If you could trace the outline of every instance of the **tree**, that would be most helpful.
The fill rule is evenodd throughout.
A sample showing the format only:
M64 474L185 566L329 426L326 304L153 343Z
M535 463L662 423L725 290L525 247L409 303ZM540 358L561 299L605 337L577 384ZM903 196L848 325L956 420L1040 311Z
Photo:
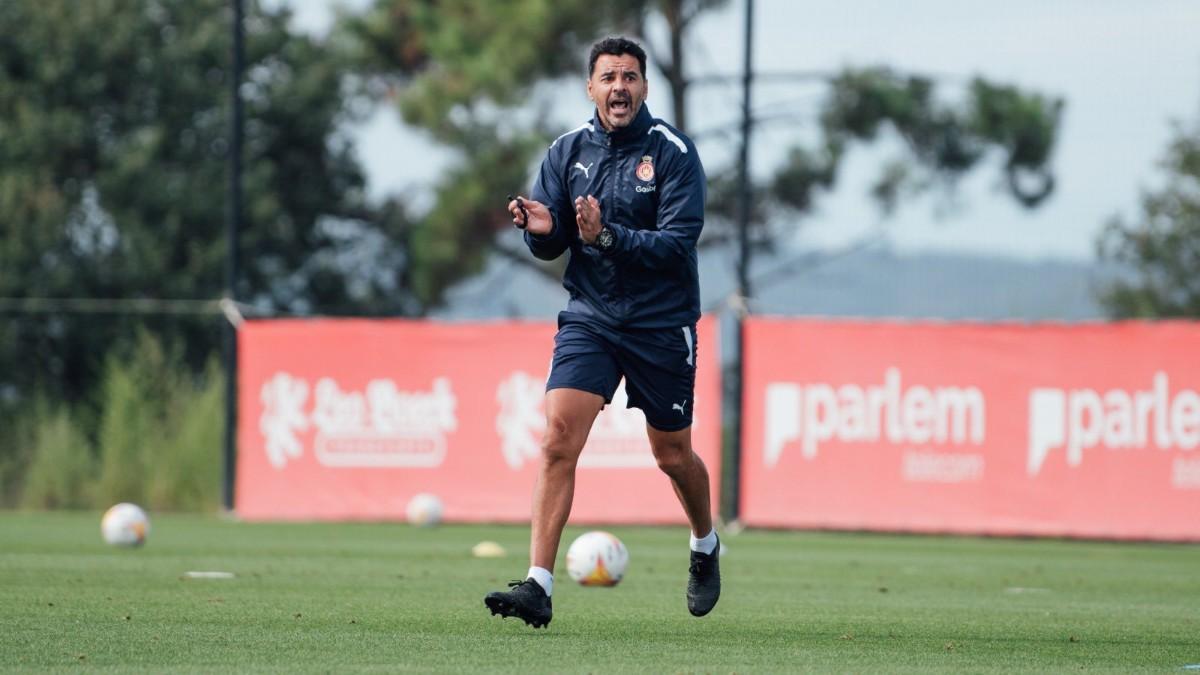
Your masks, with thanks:
M813 210L821 194L836 189L840 165L853 144L871 144L887 129L900 138L903 154L882 165L871 193L884 215L894 212L902 200L936 188L952 191L958 180L993 155L1000 155L1009 195L1026 208L1034 208L1053 193L1054 179L1048 168L1063 104L1061 100L989 82L981 77L972 78L966 87L965 101L957 107L938 101L936 82L922 75L903 75L885 67L849 68L825 78L828 88L819 113L820 140L813 149L797 143L767 185L756 190L751 239L753 247L768 249ZM731 238L736 204L734 171L717 173L709 210L718 220L710 235L717 240Z
M162 1L158 0L7 0L0 9L0 211L0 298L216 299L223 293L223 276L231 14L227 0ZM244 265L237 296L264 311L395 314L412 306L403 292L405 214L398 204L369 205L363 175L343 128L356 115L355 99L344 95L342 59L334 48L289 30L287 10L268 10L250 1L247 16L245 229L240 243ZM130 338L139 323L188 348L190 362L198 368L217 343L216 317L151 317L18 314L0 321L0 402L41 389L54 399L77 400L89 390L111 348Z
M1122 275L1101 291L1100 299L1114 318L1200 317L1200 170L1200 118L1192 129L1178 125L1161 161L1161 167L1166 173L1166 184L1158 190L1143 192L1140 213L1135 221L1129 223L1117 215L1110 219L1097 241L1099 257L1118 264Z
M489 254L498 253L530 267L545 270L520 251L508 249L497 233L507 228L501 196L523 188L546 143L564 130L550 122L548 114L567 74L584 75L583 55L594 37L612 32L643 35L651 17L659 18L668 30L664 45L643 38L653 68L657 68L670 89L675 124L687 131L687 91L703 82L689 74L684 57L689 31L700 15L728 3L723 0L628 0L600 5L583 0L511 0L483 3L466 0L377 0L364 14L343 18L342 33L355 46L357 67L376 96L395 101L405 121L446 146L459 159L454 169L437 182L435 207L415 225L411 282L422 303L437 305L450 285L481 270ZM901 75L883 67L824 74L827 95L817 121L821 137L814 148L797 144L765 185L755 187L752 244L767 249L804 219L822 192L834 189L840 164L851 145L872 143L885 128L897 132L907 152L883 168L873 193L885 212L893 210L901 199L939 185L951 189L956 179L999 154L1011 196L1030 209L1050 195L1055 184L1047 166L1055 142L1062 104L1058 99L975 78L967 87L966 102L958 107L939 102L934 80L917 75ZM703 247L734 238L737 166L708 166L711 190ZM785 121L795 125L794 111Z

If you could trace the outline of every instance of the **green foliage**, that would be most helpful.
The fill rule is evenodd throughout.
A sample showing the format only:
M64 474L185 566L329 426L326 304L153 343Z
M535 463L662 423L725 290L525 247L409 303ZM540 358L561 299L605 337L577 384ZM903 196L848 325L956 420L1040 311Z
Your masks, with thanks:
M86 404L74 408L37 399L14 418L20 421L2 435L0 442L12 445L0 453L0 484L5 488L0 505L38 509L75 508L106 508L119 501L131 501L155 510L212 512L218 507L221 478L225 380L217 362L211 361L201 377L192 376L178 351L164 349L155 338L143 332L135 350L109 360L94 422Z
M1052 193L1055 181L1047 165L1051 157L1064 104L1062 100L1038 94L1023 92L1012 86L994 84L975 77L970 88L970 114L966 126L967 131L999 147L1006 154L1005 168L1011 195L1026 207L1036 206Z
M1110 220L1098 241L1101 258L1120 264L1127 274L1102 290L1100 298L1114 318L1133 318L1200 317L1200 119L1192 128L1178 126L1160 164L1166 175L1166 184L1159 190L1144 192L1141 201L1141 213L1133 223L1116 216Z
M504 197L525 181L528 163L545 145L540 134L528 134L519 138L500 140L494 129L481 128L473 147L471 164L451 167L440 181L435 193L438 206L429 213L411 239L413 290L421 302L432 306L440 302L443 291L454 283L481 271L491 250L485 244L493 239L498 231L510 229L511 223L503 209ZM478 169L480 165L494 168L481 173Z
M522 105L531 89L542 81L574 74L581 83L586 77L585 53L592 40L606 29L627 30L637 27L652 1L633 0L599 3L576 0L500 0L485 3L474 0L377 0L363 15L346 17L341 28L357 47L358 69L392 84L405 121L430 132L445 143L462 146L473 129L472 120L460 119L461 112L485 105L512 107Z
M905 143L912 159L902 164L885 166L874 193L886 211L893 210L905 187L919 189L934 177L951 182L974 167L991 147L1005 154L1004 164L1011 195L1027 207L1036 206L1052 193L1053 181L1046 164L1050 160L1063 105L1061 100L976 78L969 84L967 101L959 108L937 101L935 82L920 75L903 76L884 67L860 70L848 69L834 78L821 116L827 150L822 170L807 184L811 187L829 187L842 151L850 140L873 141L884 124L895 130ZM812 203L802 182L781 196L797 205ZM784 168L784 173L795 172L796 157Z
M813 152L798 146L791 149L784 164L776 174L771 185L771 195L779 202L801 212L806 212L814 207L815 193L817 189L830 190L835 183L837 169L842 154L839 146L834 145L826 147L823 152ZM737 195L729 195L732 200Z
M145 504L154 453L164 437L165 400L152 390L164 388L159 377L164 374L165 360L161 349L155 341L143 336L141 343L149 350L137 354L138 361L131 366L116 356L110 357L103 384L102 413L98 436L98 447L100 468L97 495L99 504L110 504L123 501Z
M215 512L219 505L223 448L225 380L216 360L210 362L202 379L194 385L190 378L177 380L169 398L168 413L164 426L166 432L160 444L152 449L150 480L147 490L150 509L197 512Z
M821 194L837 189L838 169L853 145L875 143L884 131L891 131L902 141L903 154L882 163L870 193L885 216L894 213L902 201L937 186L952 191L961 177L977 168L992 153L1000 154L1010 196L1028 209L1038 206L1053 192L1054 180L1049 165L1061 117L1063 100L974 77L967 88L965 100L957 105L939 100L937 82L920 75L903 75L883 67L861 69L849 68L831 77L820 115L820 137L814 147L793 146L765 189L757 191L751 219L753 245L768 249L815 208ZM713 242L731 238L738 202L735 166L710 172L709 213L715 217L707 229Z
M158 0L7 0L0 5L0 210L0 297L215 298L224 293L225 221L230 96L231 10L227 0L162 1ZM238 297L266 310L385 314L405 311L412 304L398 280L403 273L396 261L396 234L406 226L403 209L367 203L363 174L343 129L358 110L344 83L345 63L337 46L290 30L288 9L269 9L253 1L247 3L246 37L245 224L240 243L243 267ZM129 317L15 315L0 320L0 391L11 386L22 397L37 391L72 403L86 398L104 368L108 350L130 343L141 320ZM154 319L149 326L166 340L186 344L188 362L199 371L217 343L216 318ZM356 258L363 239L374 244Z
M91 405L70 406L37 399L13 417L19 421L2 435L4 461L0 463L0 483L5 489L2 505L32 508L105 508L119 501L131 501L155 510L212 511L218 507L222 461L225 380L217 361L210 361L201 377L192 376L179 348L166 348L152 335L143 331L134 347L110 354L98 399Z
M43 402L35 406L35 436L31 461L25 476L20 505L26 508L45 509L67 508L79 509L93 506L92 489L96 473L96 463L90 443L67 409L63 408L51 412Z
M36 438L36 426L32 415L25 414L25 410L34 408L34 403L27 403L23 406L0 406L0 507L6 508L18 506L20 500L22 488Z
M106 372L98 436L99 473L97 507L127 500L158 510L212 510L218 506L224 422L224 379L215 361L210 362L203 378L195 379L190 375L177 349L165 349L154 337L143 333L135 350L124 358L111 358Z

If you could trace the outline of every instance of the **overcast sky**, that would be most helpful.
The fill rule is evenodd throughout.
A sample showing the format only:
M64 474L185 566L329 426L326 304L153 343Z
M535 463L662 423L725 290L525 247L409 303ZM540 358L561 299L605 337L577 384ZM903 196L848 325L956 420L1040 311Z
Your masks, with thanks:
M932 197L908 203L883 228L899 251L958 251L1030 258L1091 258L1098 230L1112 214L1136 215L1139 191L1162 183L1155 166L1169 137L1171 121L1194 121L1200 114L1200 4L1195 0L813 0L756 0L754 66L763 72L807 70L832 71L845 66L887 65L901 72L938 74L951 97L963 79L974 75L1065 98L1066 106L1053 166L1059 182L1054 197L1034 212L1024 211L1000 192L1000 174L993 163L963 183L959 208L945 216ZM391 111L382 111L355 132L374 195L399 192L418 196L436 175L438 153L415 132L400 125ZM877 148L852 153L838 190L800 230L796 246L838 247L876 232L880 219L865 193L876 166L896 151L885 142ZM697 24L688 61L690 74L738 74L741 68L743 0L736 0ZM737 121L740 111L739 84L695 91L690 128L697 131ZM765 173L779 160L788 140L811 129L811 122L799 117L794 126L771 126L751 148L756 172ZM788 105L797 110L815 110L821 90L810 85L763 84L754 90L755 107ZM320 33L328 26L333 6L364 7L369 0L291 0L298 27ZM707 166L714 169L732 158L730 144L719 137L704 136L697 143ZM575 102L561 105L562 124L575 125L589 117L582 73ZM655 115L670 120L669 100L651 72L649 106ZM403 159L423 155L422 163Z

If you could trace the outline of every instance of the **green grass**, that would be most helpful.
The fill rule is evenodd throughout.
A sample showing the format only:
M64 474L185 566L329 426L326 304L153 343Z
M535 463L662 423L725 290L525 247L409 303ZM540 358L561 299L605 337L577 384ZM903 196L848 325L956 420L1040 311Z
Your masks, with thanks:
M724 596L712 616L692 619L685 609L686 533L682 528L612 528L631 550L627 578L615 589L582 588L571 583L561 568L554 598L556 614L549 630L535 631L514 620L491 617L481 597L526 570L526 527L452 526L429 530L391 524L247 524L195 516L155 515L149 543L140 550L112 549L99 540L99 513L0 513L0 670L18 672L101 670L120 672L655 672L800 672L1175 671L1200 662L1200 546L749 531L726 539ZM510 551L505 559L474 559L470 547L483 539L497 540ZM234 580L183 579L189 569L235 572ZM564 542L582 531L572 527Z

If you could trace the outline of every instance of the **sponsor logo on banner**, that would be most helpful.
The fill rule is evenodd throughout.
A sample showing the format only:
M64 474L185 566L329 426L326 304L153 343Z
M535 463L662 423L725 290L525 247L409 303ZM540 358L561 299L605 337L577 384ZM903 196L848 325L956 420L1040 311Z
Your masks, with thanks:
M1103 393L1092 389L1072 389L1038 388L1031 390L1028 398L1029 416L1027 471L1029 475L1037 475L1053 449L1063 449L1067 466L1076 467L1083 462L1084 451L1101 446L1111 450L1142 449L1152 446L1162 450L1177 448L1188 452L1200 445L1200 394L1191 389L1181 389L1172 395L1167 374L1161 371L1154 374L1149 388L1142 390L1111 389ZM1177 462L1173 473L1175 486L1186 487L1200 485L1200 472L1186 463Z
M438 467L446 457L446 433L457 430L456 408L457 401L447 378L435 378L429 391L403 391L390 379L370 380L363 391L343 391L333 378L320 378L313 389L312 406L307 409L310 389L308 381L280 371L264 382L259 395L264 408L259 420L259 429L265 441L264 448L272 466L280 470L291 460L300 458L306 450L301 434L314 429L313 452L319 464L329 467Z
M535 460L540 454L540 440L545 428L543 405L545 380L530 375L522 371L513 373L498 385L496 397L500 407L494 424L501 440L500 449L506 463L511 469L519 469L527 461Z
M438 496L447 522L530 522L530 498L544 453L546 380L556 326L552 321L445 322L408 319L304 319L250 319L239 328L237 462L233 494L238 515L247 520L404 520L409 501L420 492ZM687 517L654 461L641 411L627 409L624 389L597 419L580 459L571 522L594 524L686 524ZM682 406L701 423L692 431L695 452L706 461L712 476L710 496L716 504L721 462L719 425L704 423L718 416L720 397L719 360L696 358L696 394ZM688 337L716 343L716 319L704 316ZM636 499L613 499L614 489Z
M809 460L817 457L821 444L828 441L847 443L936 444L983 444L986 436L986 405L984 396L977 387L904 385L899 368L886 368L881 384L848 384L773 382L766 385L763 460L767 467L775 467L786 444L799 441L802 456ZM982 472L981 458L950 464L915 454L906 464L905 473L914 476L976 476Z
M748 526L1200 541L1200 359L1196 358L1200 321L1085 323L973 323L749 317L743 325L745 357L739 517Z
M507 465L514 470L520 469L526 462L535 461L540 457L540 446L545 430L544 395L545 379L532 376L522 371L513 373L498 385L496 394L499 407L495 427L501 439L500 448ZM578 463L580 468L606 468L637 469L657 466L647 438L645 416L639 409L626 408L627 396L623 381L614 394L612 401L596 419Z

